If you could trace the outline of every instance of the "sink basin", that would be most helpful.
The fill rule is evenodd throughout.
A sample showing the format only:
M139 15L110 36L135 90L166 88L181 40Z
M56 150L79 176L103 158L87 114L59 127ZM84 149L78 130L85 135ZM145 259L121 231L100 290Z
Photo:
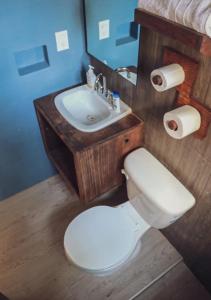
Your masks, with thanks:
M120 101L120 112L118 113L114 111L109 103L95 91L91 89L86 85L84 85L66 91L56 96L54 100L57 109L60 113L72 126L81 131L86 132L94 132L104 128L117 121L124 117L132 112L131 108L122 101Z

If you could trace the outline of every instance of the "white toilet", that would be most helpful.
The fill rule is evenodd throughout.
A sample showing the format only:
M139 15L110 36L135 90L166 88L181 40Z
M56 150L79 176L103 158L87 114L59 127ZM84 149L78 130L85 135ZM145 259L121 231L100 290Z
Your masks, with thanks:
M151 227L159 229L167 227L174 222L195 205L195 200L193 196L163 165L144 148L141 148L129 154L125 159L123 172L127 180L127 189L129 201L114 208L107 206L98 206L87 210L75 218L69 225L65 233L64 240L64 246L67 257L73 264L87 271L100 275L119 267L131 257L132 257L137 247L141 245L141 239L145 232Z

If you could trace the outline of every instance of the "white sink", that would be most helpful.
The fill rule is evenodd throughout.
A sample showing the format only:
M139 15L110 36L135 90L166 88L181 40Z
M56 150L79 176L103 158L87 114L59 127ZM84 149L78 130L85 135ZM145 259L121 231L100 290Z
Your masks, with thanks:
M131 108L122 101L120 101L120 112L118 113L113 110L110 104L94 91L87 86L88 85L84 85L66 91L56 96L54 100L57 109L60 113L72 126L81 131L86 132L94 132L104 128L117 121L124 117L132 112Z

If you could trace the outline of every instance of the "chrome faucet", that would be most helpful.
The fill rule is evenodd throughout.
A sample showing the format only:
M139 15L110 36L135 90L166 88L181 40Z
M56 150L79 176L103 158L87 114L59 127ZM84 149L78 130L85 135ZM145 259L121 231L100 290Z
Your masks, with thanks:
M96 77L95 83L94 86L94 90L104 98L111 106L113 110L115 109L113 101L113 93L107 88L107 84L106 77L101 73L99 73ZM101 79L102 77L102 81L101 83Z
M99 93L100 93L106 97L107 97L107 88L106 77L102 75L104 74L100 73L99 73L96 78L94 86L94 90L98 92ZM100 81L101 80L102 77L102 85Z
M114 70L118 73L125 72L127 72L127 78L131 78L131 74L130 70L126 67L120 67Z

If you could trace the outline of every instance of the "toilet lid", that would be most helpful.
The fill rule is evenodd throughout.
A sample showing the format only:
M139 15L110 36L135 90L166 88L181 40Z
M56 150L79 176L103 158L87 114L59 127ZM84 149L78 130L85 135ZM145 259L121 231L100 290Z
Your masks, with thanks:
M118 208L114 208L107 206L99 206L87 210L74 219L67 228L64 239L64 244L66 255L73 263L82 268L91 271L104 271L117 266L126 260L136 248L137 240L132 220L126 216L122 210Z

